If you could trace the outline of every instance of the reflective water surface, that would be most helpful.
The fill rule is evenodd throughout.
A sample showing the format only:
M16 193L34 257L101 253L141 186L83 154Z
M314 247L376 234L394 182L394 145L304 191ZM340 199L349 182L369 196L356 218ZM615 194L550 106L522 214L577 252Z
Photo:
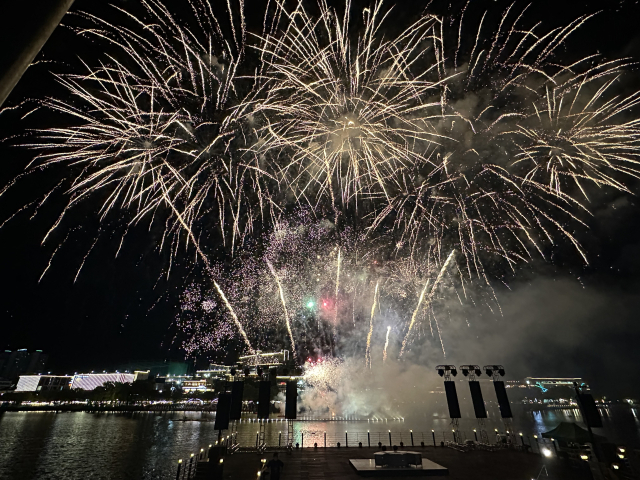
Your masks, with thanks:
M135 479L174 479L177 459L188 458L190 452L196 452L219 438L213 423L216 414L195 412L118 414L103 413L6 412L0 415L0 479L14 480ZM394 443L410 444L410 429L416 442L432 443L432 428L438 441L449 436L452 428L445 412L426 412L412 418L382 419L377 421L348 419L329 421L303 419L294 423L294 442L310 446L315 442L322 447L326 433L328 447L338 442L355 446L358 441L389 444L389 429ZM640 446L640 411L623 405L602 410L605 428L596 432L608 436L611 441ZM535 433L552 429L561 421L582 421L578 409L529 411L514 405L513 430L523 433L526 442ZM243 446L254 446L259 426L253 418L245 416L238 426L238 438ZM274 445L286 441L287 427L285 421L275 418L266 425L267 444ZM467 438L472 438L477 422L464 413L459 427ZM490 409L487 430L505 429L496 411Z

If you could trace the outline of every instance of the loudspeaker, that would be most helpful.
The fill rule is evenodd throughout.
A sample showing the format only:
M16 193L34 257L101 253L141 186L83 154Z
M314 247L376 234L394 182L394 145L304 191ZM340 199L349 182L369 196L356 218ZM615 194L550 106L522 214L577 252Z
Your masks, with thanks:
M244 381L232 381L231 399L230 420L241 420L242 405L244 385Z
M461 418L461 414L457 394L455 384L453 381L445 381L444 383L450 418Z
M231 403L231 394L227 393L222 393L219 395L216 414L214 426L214 430L224 430L228 429L229 425L229 419Z
M293 380L286 383L286 394L285 417L287 419L296 419L297 411L297 381Z
M494 386L497 398L499 405L502 418L513 418L505 386L503 381L494 381Z
M270 412L270 398L271 382L267 380L259 381L259 393L258 400L259 398L258 408L258 419L268 419Z
M475 413L476 419L482 419L487 418L487 414L481 390L480 383L477 381L469 381L469 385Z
M582 412L585 422L589 427L594 428L600 428L603 426L601 417L596 405L593 397L589 394L578 394L578 402Z

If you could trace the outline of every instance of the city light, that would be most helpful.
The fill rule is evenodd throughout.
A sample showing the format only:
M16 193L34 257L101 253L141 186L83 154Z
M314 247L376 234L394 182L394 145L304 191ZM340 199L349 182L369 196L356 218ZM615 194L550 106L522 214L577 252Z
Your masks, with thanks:
M552 452L548 449L543 447L542 452L545 457L550 457L552 456Z

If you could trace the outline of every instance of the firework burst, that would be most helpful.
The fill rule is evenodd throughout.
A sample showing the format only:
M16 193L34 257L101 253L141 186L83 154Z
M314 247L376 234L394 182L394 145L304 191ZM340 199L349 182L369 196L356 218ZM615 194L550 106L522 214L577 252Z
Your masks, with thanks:
M214 293L186 295L183 304L193 304L193 297L216 298L225 311L213 322L207 344L221 346L227 339L229 323L248 348L287 343L293 351L331 349L352 333L358 336L367 367L371 367L373 342L384 336L386 358L391 330L401 339L400 356L421 333L424 322L445 351L435 308L445 295L469 298L468 285L479 279L491 291L491 275L548 253L561 241L570 243L587 263L575 226L585 226L595 199L592 188L631 192L627 182L639 175L640 133L637 111L640 93L624 94L619 86L629 60L606 61L597 56L564 59L568 38L590 20L589 15L547 31L514 3L504 11L476 11L471 1L449 19L424 12L398 34L389 35L391 10L378 1L359 13L348 0L339 9L319 0L315 11L298 3L292 10L283 2L268 3L262 31L247 35L243 3L227 4L228 19L219 22L208 1L186 0L192 20L182 23L159 0L146 0L139 15L117 9L130 26L85 15L91 26L79 31L115 45L115 52L96 66L85 65L86 74L57 75L68 96L42 101L66 120L40 132L28 146L43 150L31 166L67 168L69 203L51 229L56 229L71 206L98 197L100 219L125 209L127 226L145 220L165 222L159 249L169 243L173 259L182 240L194 247L212 279ZM211 261L206 253L217 248L221 238L226 262ZM203 327L190 321L183 325L195 339Z

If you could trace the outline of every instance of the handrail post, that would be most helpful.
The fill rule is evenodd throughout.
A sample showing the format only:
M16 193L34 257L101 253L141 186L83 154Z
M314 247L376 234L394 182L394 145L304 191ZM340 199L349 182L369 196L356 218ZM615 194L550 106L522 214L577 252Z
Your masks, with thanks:
M178 480L180 479L180 475L182 464L182 459L179 459L178 463L178 467L176 476L176 480Z
M188 474L187 478L190 479L191 477L191 470L192 470L194 454L192 452L190 459L189 465Z

